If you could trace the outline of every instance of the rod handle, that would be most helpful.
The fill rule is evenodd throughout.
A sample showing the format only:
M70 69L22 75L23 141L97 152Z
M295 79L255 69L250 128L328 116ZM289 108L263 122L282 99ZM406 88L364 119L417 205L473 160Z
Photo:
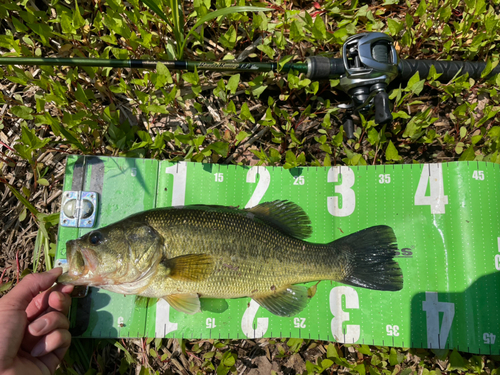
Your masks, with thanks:
M481 74L486 66L485 62L453 61L421 60L406 59L408 60L401 60L398 65L399 75L397 80L408 81L418 70L420 79L427 78L431 67L433 64L437 73L443 74L437 79L441 82L448 82L459 72L461 76L468 72L470 78L477 79L481 78ZM500 73L500 65L499 65L485 78L489 78L496 74Z
M343 61L341 58L337 59L330 59L326 57L322 56L312 56L307 58L306 62L308 68L307 72L307 76L309 79L316 80L335 78L339 78L345 71Z

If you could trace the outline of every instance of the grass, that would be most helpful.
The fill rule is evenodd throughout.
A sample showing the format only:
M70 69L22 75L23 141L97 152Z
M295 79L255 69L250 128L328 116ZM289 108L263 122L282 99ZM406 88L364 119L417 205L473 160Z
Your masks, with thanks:
M44 251L34 255L34 238L29 239L20 260L23 269L39 270L51 267L49 242L54 242L55 202L62 178L46 155L91 154L221 163L277 165L284 167L439 162L458 160L481 160L500 163L499 77L474 81L464 75L447 84L436 82L436 76L414 77L391 88L394 122L391 127L376 126L370 115L356 119L355 140L346 140L341 121L341 111L335 106L347 98L336 88L338 81L314 82L296 73L231 74L169 71L162 63L153 71L136 71L128 69L8 66L0 69L0 194L10 227L2 232L2 279L17 280L12 239L36 230L35 222L43 233ZM345 1L294 2L277 0L261 3L224 0L196 0L192 2L119 0L80 2L50 0L24 1L0 0L0 47L1 55L162 59L231 60L243 55L247 61L299 61L317 53L336 58L346 37L362 31L383 31L393 36L400 58L487 61L495 67L499 59L500 1L462 1L454 0L410 1L388 0L376 3ZM500 358L454 352L342 345L306 340L209 340L187 341L143 339L126 341L102 340L75 341L59 373L75 374L118 373L233 373L258 360L261 367L273 362L268 371L290 370L308 374L341 371L357 374L426 374L453 373L495 374ZM11 286L7 282L0 286L4 290Z

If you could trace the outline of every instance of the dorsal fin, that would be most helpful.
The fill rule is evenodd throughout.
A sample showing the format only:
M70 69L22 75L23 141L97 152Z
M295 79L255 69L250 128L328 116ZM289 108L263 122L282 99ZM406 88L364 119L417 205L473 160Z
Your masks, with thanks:
M298 239L306 239L312 235L311 221L303 209L295 203L285 200L274 200L276 201L262 203L254 207L245 210L253 214L254 214L256 218L262 221L266 224L280 231L285 234Z

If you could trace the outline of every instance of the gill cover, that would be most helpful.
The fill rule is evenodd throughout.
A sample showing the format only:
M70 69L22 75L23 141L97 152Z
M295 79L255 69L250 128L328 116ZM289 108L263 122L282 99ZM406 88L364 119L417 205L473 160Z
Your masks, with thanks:
M123 225L123 231L128 247L130 260L135 267L139 272L143 272L160 261L163 255L163 250L164 244L163 237L149 225L142 223L132 223Z

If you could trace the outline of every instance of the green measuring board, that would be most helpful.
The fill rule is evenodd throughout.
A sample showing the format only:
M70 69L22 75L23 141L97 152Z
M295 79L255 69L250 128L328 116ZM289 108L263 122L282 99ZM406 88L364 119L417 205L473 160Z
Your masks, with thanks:
M57 258L65 259L65 243L95 229L112 223L134 213L157 207L204 204L250 207L262 202L284 199L295 202L306 211L312 221L313 235L307 241L325 243L374 225L390 225L396 233L399 251L396 258L404 273L404 288L397 292L375 291L328 281L321 282L305 310L291 318L276 317L249 298L228 300L202 299L202 313L189 315L173 310L163 299L147 307L135 305L135 296L125 296L90 287L87 297L72 300L71 321L73 334L82 337L148 337L221 338L298 337L350 343L429 348L450 348L482 354L500 354L500 265L500 165L481 162L457 162L441 164L392 165L359 167L306 167L287 170L279 167L250 167L92 156L88 157L68 157L63 191L93 191L99 196L94 228L72 228L60 226Z

